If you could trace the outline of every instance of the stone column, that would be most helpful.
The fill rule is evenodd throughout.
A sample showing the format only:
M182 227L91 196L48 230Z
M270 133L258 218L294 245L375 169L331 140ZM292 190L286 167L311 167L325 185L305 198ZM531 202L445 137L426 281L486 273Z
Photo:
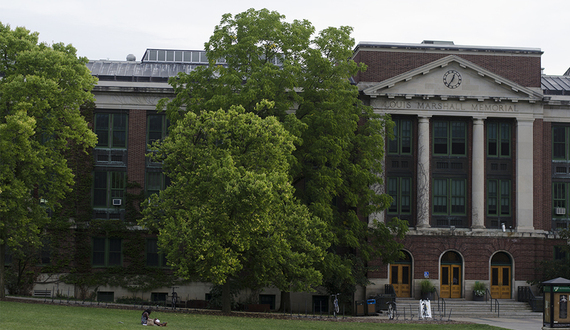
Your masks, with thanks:
M430 227L429 221L430 209L429 205L430 193L430 166L429 162L430 150L429 121L429 117L419 117L418 124L418 162L417 185L417 221L416 228L425 228Z
M484 183L485 179L484 172L485 156L484 149L485 142L484 133L484 123L483 118L474 118L473 123L472 159L472 229L481 229L485 228L485 200Z
M534 119L518 119L517 120L516 149L516 225L517 231L530 231L534 230L533 221L533 175L533 123Z

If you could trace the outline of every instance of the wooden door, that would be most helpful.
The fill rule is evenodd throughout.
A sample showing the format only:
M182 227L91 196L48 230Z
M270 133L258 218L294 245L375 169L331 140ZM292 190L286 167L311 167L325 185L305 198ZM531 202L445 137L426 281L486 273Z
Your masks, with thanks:
M511 299L511 266L491 266L491 294L492 298L499 299Z
M397 297L410 297L411 291L410 283L411 281L411 266L408 264L392 264L391 267L390 278L390 282L394 288Z
M461 266L459 265L451 265L451 298L461 298Z
M440 288L440 296L443 298L461 298L461 265L441 265Z

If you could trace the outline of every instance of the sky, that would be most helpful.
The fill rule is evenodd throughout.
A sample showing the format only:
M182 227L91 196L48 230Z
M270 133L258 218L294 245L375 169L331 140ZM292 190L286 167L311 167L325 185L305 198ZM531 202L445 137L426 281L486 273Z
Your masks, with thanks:
M0 22L13 28L20 26L39 33L40 41L49 43L60 42L74 45L78 54L92 60L106 59L115 60L125 60L128 54L134 54L139 61L147 48L202 50L224 13L235 15L250 8L259 9L266 8L284 15L287 23L297 19L308 19L318 31L329 27L352 26L355 43L368 42L420 43L424 40L436 40L453 41L456 45L483 46L497 46L540 49L545 53L541 56L545 75L563 75L570 67L570 41L567 36L570 31L570 0L467 0L362 0L358 1L320 0L176 0L160 1L138 0L134 1L114 0L0 0Z

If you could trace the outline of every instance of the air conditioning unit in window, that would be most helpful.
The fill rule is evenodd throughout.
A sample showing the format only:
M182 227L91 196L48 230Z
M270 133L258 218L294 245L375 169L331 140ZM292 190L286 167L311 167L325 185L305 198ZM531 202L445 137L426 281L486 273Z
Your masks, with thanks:
M556 209L555 207L555 211L556 215L565 215L566 213L566 208L557 207Z
M122 199L113 199L112 202L113 206L121 206L122 204Z

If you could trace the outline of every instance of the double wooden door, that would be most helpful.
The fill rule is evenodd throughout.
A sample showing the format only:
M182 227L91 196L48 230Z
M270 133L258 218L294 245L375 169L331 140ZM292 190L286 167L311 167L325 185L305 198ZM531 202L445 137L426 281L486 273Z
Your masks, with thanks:
M461 298L461 265L445 264L441 266L440 281L440 296L443 298Z
M410 286L411 278L411 264L392 264L390 267L390 283L394 288L397 297L411 297L411 284Z
M490 289L492 298L499 299L511 299L511 266L495 266L491 265L491 287Z

